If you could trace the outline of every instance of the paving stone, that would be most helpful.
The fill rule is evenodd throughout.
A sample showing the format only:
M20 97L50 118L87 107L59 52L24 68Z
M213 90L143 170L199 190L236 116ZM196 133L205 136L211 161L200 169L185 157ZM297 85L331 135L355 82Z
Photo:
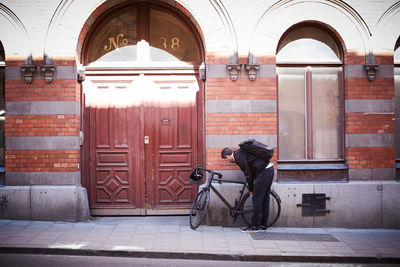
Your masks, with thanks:
M189 228L187 220L184 224L165 223L161 220L131 220L123 219L119 221L115 218L106 221L96 220L86 223L71 223L0 220L0 249L8 247L77 249L100 249L114 251L145 251L149 253L169 252L180 253L206 253L210 255L244 255L262 257L271 256L330 257L375 257L379 259L385 257L400 258L400 230L372 229L313 228L269 228L267 232L272 233L305 235L331 235L339 241L334 242L316 241L312 238L300 241L296 240L254 240L250 234L240 232L240 228L234 228L214 226L201 226L195 231Z

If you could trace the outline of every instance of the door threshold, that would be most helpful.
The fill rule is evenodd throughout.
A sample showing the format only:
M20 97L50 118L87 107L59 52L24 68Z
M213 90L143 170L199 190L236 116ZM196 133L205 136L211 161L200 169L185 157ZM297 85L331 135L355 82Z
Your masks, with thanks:
M90 210L90 215L93 216L131 216L150 216L155 215L153 216L164 215L189 215L190 213L190 209L122 209L114 208L110 209L104 208L95 208L91 209Z
M90 209L90 212L91 216L120 216L139 215L146 215L145 210L146 209L122 209L114 208L110 209L104 208L97 208L95 209Z
M158 209L160 210L154 209L147 209L145 215L189 215L190 213L190 209L167 209L169 210L163 209Z

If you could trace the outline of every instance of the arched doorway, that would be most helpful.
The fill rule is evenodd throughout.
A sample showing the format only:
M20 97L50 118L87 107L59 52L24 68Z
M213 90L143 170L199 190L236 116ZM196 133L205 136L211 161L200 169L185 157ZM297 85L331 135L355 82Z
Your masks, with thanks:
M135 2L113 8L96 20L84 43L83 58L86 71L86 79L82 86L84 107L83 113L84 143L83 157L84 169L84 186L88 189L90 206L92 215L137 215L160 214L186 214L197 192L197 188L190 184L187 177L193 167L202 161L202 88L202 84L198 79L198 67L203 59L203 51L200 40L191 22L183 15L167 5L153 4L149 2Z

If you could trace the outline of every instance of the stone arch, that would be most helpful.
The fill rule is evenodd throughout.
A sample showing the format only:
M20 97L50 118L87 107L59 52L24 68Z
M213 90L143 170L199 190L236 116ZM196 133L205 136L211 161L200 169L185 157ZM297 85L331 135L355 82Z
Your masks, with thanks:
M97 19L103 14L108 11L116 5L112 5L106 4L109 2L105 2L97 8L87 19L84 26L80 32L76 49L77 57L80 62L82 62L81 58L83 46L84 46L84 42L92 27ZM204 40L203 34L201 29L195 18L193 17L191 12L186 8L182 5L181 5L176 2L168 2L168 4L182 13L190 20L199 36L199 39ZM204 48L204 42L201 44ZM125 3L129 3L126 0Z
M396 42L400 36L400 2L397 2L385 11L380 18L377 23L375 27L374 33L373 43L376 53L388 53L392 54L395 47Z
M217 12L222 22L225 27L225 29L228 34L230 41L230 46L229 51L230 49L229 58L229 63L233 64L237 64L238 62L238 45L237 38L234 26L229 14L220 0L209 0L212 4L214 8Z
M359 54L365 55L371 53L371 48L369 42L369 38L371 34L369 28L359 14L348 5L339 0L325 1L317 0L304 1L300 0L292 1L280 1L269 8L263 15L258 22L253 33L251 45L249 53L249 63L257 63L257 56L264 56L269 57L275 55L277 45L281 37L291 26L304 22L314 22L325 26L337 35L343 46L345 52L353 51Z
M276 52L278 52L278 46L286 34L294 30L299 27L306 26L316 27L320 28L334 39L339 48L340 52L340 58L343 62L345 57L344 52L345 50L346 52L346 45L338 32L333 28L329 25L326 24L319 21L304 21L293 25L285 31L279 40L276 48Z
M62 57L79 59L83 41L95 19L107 10L118 4L126 1L100 1L90 0L77 3L77 1L69 0L62 0L58 6L50 22L46 36L46 42L44 48L44 54L45 58L52 59L56 55ZM222 4L220 0L210 0L206 2L200 1L189 2L185 0L176 0L174 1L162 1L176 8L188 16L195 26L199 34L203 41L203 45L205 52L213 54L226 54L230 56L237 54L237 47L236 36L229 16Z
M18 59L23 59L26 65L32 64L32 49L29 44L31 44L29 35L25 27L19 18L15 14L15 13L4 5L0 3L0 25L2 25L0 29L0 36L10 36L9 33L11 32L13 33L12 38L6 38L1 40L5 51L5 56L7 60Z

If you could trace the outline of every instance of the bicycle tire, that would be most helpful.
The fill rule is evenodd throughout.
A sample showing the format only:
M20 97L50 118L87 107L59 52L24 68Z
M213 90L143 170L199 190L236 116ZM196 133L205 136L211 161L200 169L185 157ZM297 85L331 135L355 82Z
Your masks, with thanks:
M271 190L270 191L270 206L268 220L267 227L270 227L276 223L279 218L281 211L281 201L279 196L275 191ZM247 192L244 196L242 200L240 205L239 210L243 219L245 223L249 226L251 225L251 220L253 212L252 199L249 192Z
M206 215L210 200L210 192L207 190L202 189L204 190L200 191L196 197L195 201L193 202L189 217L190 221L190 228L194 230L200 226Z

